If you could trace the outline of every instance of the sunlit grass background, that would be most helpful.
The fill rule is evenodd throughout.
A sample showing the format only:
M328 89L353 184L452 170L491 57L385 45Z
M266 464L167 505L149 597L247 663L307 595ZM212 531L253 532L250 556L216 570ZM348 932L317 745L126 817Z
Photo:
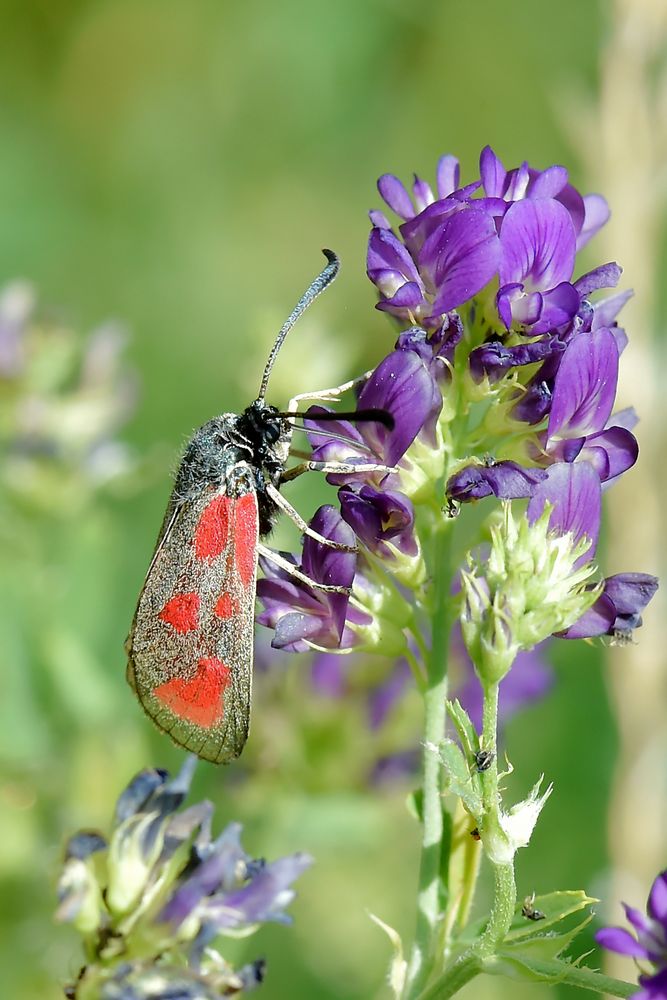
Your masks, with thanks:
M597 158L581 137L581 107L596 115L603 55L622 17L622 3L450 2L209 0L2 0L0 84L0 278L31 280L57 320L85 333L110 318L128 329L127 364L140 375L137 409L119 436L132 446L136 471L95 492L61 494L47 476L29 501L2 498L0 605L3 668L0 683L0 942L3 995L18 1000L59 997L62 979L76 975L79 959L73 934L52 924L53 886L64 836L80 826L105 826L120 788L142 765L178 766L180 755L145 719L125 684L123 643L158 528L178 451L193 429L213 414L245 405L253 396L273 336L330 245L343 257L343 272L335 287L307 314L284 351L271 383L271 400L282 405L292 393L339 381L374 364L392 344L392 328L378 312L364 270L368 208L378 204L374 178L388 170L407 178L415 168L429 178L441 152L457 153L469 178L482 146L490 142L508 165L566 163L577 186L596 190L615 169L602 143ZM202 764L195 789L215 802L220 826L234 816L244 822L247 850L269 858L303 848L318 862L301 882L293 929L278 927L233 948L233 954L268 957L265 997L366 998L380 996L390 946L368 917L369 910L411 938L418 834L403 804L409 785L372 789L366 779L375 755L418 739L419 705L406 698L379 737L368 732L360 704L315 699L302 661L296 657L259 676L251 740L240 763L221 770ZM557 785L530 847L518 860L519 893L583 887L593 896L608 891L607 817L617 739L601 648L563 644L555 650L559 681L551 698L512 721L506 735L518 798L542 771ZM471 996L546 997L548 989L486 980L472 984ZM306 516L327 496L326 486L313 477L293 487L290 497ZM625 264L623 233L612 251L589 250L591 266L612 254ZM662 331L664 293L644 325ZM656 795L664 796L664 763L653 761ZM658 538L653 564L607 567L659 571ZM575 994L560 986L548 994L563 1000ZM637 814L637 852L642 851L642 815ZM283 526L276 541L287 545L293 537ZM656 232L663 210L656 194ZM643 278L628 271L628 286ZM658 626L649 611L646 631Z

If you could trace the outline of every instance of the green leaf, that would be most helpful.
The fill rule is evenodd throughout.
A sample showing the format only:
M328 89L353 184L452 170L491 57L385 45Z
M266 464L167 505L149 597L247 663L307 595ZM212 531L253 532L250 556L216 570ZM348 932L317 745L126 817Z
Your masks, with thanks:
M586 967L580 967L575 963L560 959L542 959L525 954L519 955L513 952L509 954L499 955L484 962L484 972L506 976L512 979L521 979L536 982L546 982L551 984L564 983L578 988L622 998L629 998L638 992L637 985L614 979Z
M544 919L537 921L530 920L521 913L524 903L518 903L512 925L505 939L505 944L517 941L523 941L531 938L543 936L545 931L569 916L599 901L594 898L588 897L583 890L554 892L529 898L534 908L544 914Z
M467 811L474 817L477 822L481 822L482 808L482 801L478 786L478 782L473 780L473 775L458 745L451 740L445 739L438 745L437 750L445 772L444 791L452 793L460 797Z
M508 954L550 959L560 956L576 937L592 919L592 913L571 928L560 933L549 931L511 942L505 941L499 951L503 954Z
M475 755L480 749L480 744L479 737L467 713L458 700L451 702L447 702L447 709L455 728L467 759L472 761Z

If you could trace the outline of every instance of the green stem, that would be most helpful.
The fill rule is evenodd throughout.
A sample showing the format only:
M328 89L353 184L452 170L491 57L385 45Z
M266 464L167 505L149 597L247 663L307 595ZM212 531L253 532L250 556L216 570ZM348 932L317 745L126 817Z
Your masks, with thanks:
M476 955L469 954L460 959L443 974L439 979L423 992L418 995L418 1000L447 1000L458 992L470 981L483 971L482 963Z
M410 958L404 995L405 1000L411 1000L418 995L430 973L441 910L443 815L442 791L441 787L442 767L436 754L428 748L428 744L439 744L444 736L446 713L447 681L447 656L451 623L448 611L450 602L449 530L440 528L433 537L432 643L427 662L427 678L424 700L425 717L422 792L422 840L415 938Z

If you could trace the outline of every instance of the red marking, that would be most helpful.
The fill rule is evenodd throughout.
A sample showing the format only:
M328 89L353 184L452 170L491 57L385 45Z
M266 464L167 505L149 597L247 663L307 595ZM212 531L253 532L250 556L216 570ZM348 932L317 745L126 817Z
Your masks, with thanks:
M224 712L224 692L230 683L231 671L221 660L215 658L199 659L196 676L189 681L175 678L155 688L153 694L178 717L204 728L210 728L222 719Z
M196 527L194 543L197 559L213 559L221 555L227 546L229 531L229 512L232 502L227 496L218 496L208 504L203 512Z
M179 633L186 633L198 628L200 600L195 592L176 595L165 604L158 616L163 621L170 625Z
M238 603L233 599L229 593L225 592L220 596L215 605L213 610L215 615L222 619L229 619L238 613Z
M256 494L248 493L237 500L234 509L234 556L238 573L245 587L252 580L256 571L258 528L258 516Z

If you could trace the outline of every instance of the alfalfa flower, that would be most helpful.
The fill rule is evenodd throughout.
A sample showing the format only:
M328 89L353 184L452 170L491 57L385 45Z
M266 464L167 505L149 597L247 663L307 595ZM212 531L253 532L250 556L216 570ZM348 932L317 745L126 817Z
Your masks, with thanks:
M242 992L260 983L264 967L261 960L235 970L211 944L219 935L248 935L265 921L290 922L286 909L295 896L291 883L313 862L306 854L295 854L270 863L251 859L240 844L241 825L232 822L215 840L211 836L212 804L205 801L182 810L197 759L189 756L174 780L161 770L144 770L132 780L117 802L110 838L93 831L81 831L69 839L58 888L59 906L56 919L73 924L82 936L85 958L77 980L66 988L66 995L77 1000L206 1000Z

